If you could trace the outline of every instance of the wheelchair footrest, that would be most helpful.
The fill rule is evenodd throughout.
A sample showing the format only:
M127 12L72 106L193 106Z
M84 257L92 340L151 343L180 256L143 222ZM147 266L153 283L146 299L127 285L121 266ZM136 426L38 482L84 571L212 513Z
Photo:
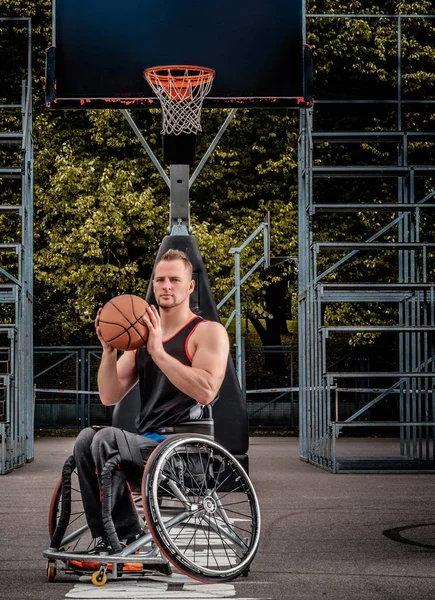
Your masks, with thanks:
M142 562L142 563L126 561L117 565L116 572L117 576L121 576L123 574L142 574L152 572L156 572L168 576L172 575L172 569L169 562L164 563L160 562ZM69 560L67 563L66 571L78 572L83 574L87 573L91 573L97 570L101 567L101 563L94 561L85 561ZM107 573L112 573L112 563L107 563Z
M167 559L154 556L150 556L146 554L135 554L127 555L115 554L111 555L107 554L92 554L84 552L75 552L61 551L50 548L42 553L49 560L72 561L97 564L99 565L113 563L131 563L155 565L163 565L168 563Z

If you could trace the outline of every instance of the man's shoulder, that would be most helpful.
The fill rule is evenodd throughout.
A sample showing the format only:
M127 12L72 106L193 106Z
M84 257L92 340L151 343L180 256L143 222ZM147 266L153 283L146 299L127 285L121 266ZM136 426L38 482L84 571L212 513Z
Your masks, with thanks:
M229 349L229 340L227 332L225 328L221 323L214 321L201 321L195 329L189 341L189 353L192 358L192 365L194 366L193 356L195 359L195 364L197 364L197 360L199 356L203 368L205 364L209 369L219 368L219 365L225 366Z
M227 332L224 326L220 323L216 321L203 320L199 322L194 331L195 339L198 343L204 340L228 338Z
M204 319L198 322L198 326L196 327L196 331L201 331L203 332L208 331L208 332L212 331L216 331L216 332L220 331L226 333L226 329L225 328L220 322L209 320Z

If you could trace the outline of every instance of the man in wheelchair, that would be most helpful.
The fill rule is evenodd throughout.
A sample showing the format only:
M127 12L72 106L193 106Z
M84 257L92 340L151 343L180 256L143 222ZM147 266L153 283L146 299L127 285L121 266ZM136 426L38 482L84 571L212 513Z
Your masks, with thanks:
M151 452L165 437L159 432L184 421L200 417L204 406L216 399L225 374L229 350L228 336L225 329L220 323L203 320L190 310L189 299L195 284L192 278L192 265L185 254L177 250L169 250L157 261L154 272L153 288L159 311L151 304L143 320L150 331L146 347L126 352L117 361L117 351L102 339L99 328L99 310L95 322L97 335L101 343L103 351L98 377L100 400L106 406L117 404L135 384L139 382L141 405L136 421L137 435L111 427L99 429L87 428L78 435L74 450L83 504L89 527L94 538L101 538L101 551L111 551L102 522L100 494L100 482L109 461L120 454L123 459L123 470L114 469L112 473L112 518L119 538L130 540L140 533L140 526L130 491L125 483L125 472L137 470L144 465ZM133 458L129 465L129 452Z
M95 325L103 350L98 376L100 399L104 405L115 405L138 383L140 394L140 408L136 420L136 434L116 427L86 428L79 434L74 447L74 455L67 460L51 502L49 521L51 547L43 553L48 559L47 573L49 581L54 581L57 561L63 561L66 571L76 573L78 568L93 571L92 583L103 585L110 570L114 579L126 571L126 563L134 570L143 573L152 565L160 564L162 572L170 574L169 561L185 574L205 582L230 580L247 573L258 547L260 530L260 516L257 498L248 476L236 459L214 440L190 429L192 421L200 424L202 415L217 397L226 372L229 352L229 341L225 328L219 323L204 320L190 310L189 298L194 289L192 266L185 253L170 249L157 261L154 271L153 288L158 308L150 305L143 319L149 330L146 347L124 352L118 361L117 351L101 338L98 312ZM141 481L141 495L133 494L131 485ZM72 482L72 476L78 477L79 487Z

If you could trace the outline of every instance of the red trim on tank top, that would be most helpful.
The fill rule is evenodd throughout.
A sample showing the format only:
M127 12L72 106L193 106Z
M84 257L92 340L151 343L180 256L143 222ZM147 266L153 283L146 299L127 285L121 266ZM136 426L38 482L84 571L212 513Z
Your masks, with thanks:
M206 322L210 322L207 320L203 319L202 321L198 322L192 330L188 335L186 339L185 346L185 353L190 362L192 363L192 358L188 350L188 343L191 336L199 325Z
M171 340L177 335L186 327L193 321L197 318L198 318L198 315L196 315L186 323L175 333L170 337L164 340L163 339L163 343L166 343Z

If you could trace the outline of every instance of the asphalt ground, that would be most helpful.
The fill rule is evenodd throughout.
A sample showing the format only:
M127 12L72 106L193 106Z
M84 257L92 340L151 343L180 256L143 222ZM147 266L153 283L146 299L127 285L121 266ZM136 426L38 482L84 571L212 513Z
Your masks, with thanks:
M435 599L435 519L434 480L432 474L349 474L333 475L299 460L298 440L294 438L252 438L250 449L251 478L258 495L262 517L262 533L260 547L248 577L239 579L225 592L223 587L212 597L222 597L312 600L328 598L336 600L362 599L429 600ZM50 499L64 460L71 452L74 440L70 438L40 438L35 441L35 461L0 478L0 598L7 600L62 600L66 597L124 598L119 588L97 588L86 581L81 585L82 595L77 595L78 577L59 573L54 583L46 581L46 562L41 553L49 544L47 524ZM208 598L212 588L200 585L187 595L167 594L139 586L135 590L134 598ZM367 446L367 440L347 440L345 451L354 456ZM388 439L370 442L379 454L387 453Z

